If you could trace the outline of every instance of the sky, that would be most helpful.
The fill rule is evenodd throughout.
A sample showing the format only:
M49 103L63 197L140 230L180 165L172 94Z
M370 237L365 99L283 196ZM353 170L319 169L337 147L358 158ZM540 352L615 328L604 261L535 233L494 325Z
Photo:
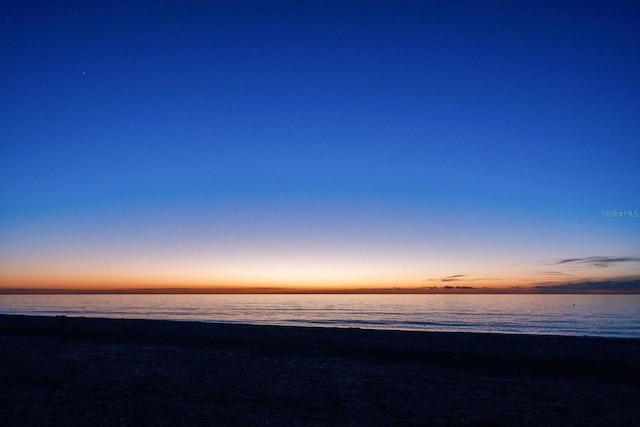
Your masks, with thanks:
M239 290L294 289L537 289L541 286L570 289L621 288L640 290L640 3L633 1L263 1L136 1L6 1L0 4L0 290L23 288L218 288Z

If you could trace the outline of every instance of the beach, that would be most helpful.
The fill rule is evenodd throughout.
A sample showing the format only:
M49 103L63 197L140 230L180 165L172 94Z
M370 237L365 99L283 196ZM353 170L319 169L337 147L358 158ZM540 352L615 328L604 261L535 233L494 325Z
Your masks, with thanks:
M147 320L130 320L0 315L0 422L4 425L229 425L236 426L343 425L444 425L452 426L571 425L640 425L640 339L368 330L351 328L310 328Z

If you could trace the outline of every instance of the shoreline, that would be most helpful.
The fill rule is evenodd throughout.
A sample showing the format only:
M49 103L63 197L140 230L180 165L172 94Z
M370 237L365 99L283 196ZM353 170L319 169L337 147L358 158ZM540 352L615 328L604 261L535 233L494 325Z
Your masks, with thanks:
M84 424L94 419L104 424L176 424L265 425L328 425L422 425L534 425L544 422L554 424L630 425L640 422L640 339L452 332L424 332L315 327L265 326L178 321L0 315L0 354L3 370L0 376L2 407L0 417L11 425Z

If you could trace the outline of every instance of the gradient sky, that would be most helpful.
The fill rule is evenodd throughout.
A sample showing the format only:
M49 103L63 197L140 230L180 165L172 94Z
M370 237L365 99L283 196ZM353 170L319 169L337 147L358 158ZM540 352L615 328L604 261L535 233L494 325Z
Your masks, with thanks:
M264 286L437 287L446 285L503 287L588 280L639 279L640 270L640 3L633 1L582 2L512 1L307 1L301 2L113 1L41 2L8 0L0 3L0 287L129 286Z

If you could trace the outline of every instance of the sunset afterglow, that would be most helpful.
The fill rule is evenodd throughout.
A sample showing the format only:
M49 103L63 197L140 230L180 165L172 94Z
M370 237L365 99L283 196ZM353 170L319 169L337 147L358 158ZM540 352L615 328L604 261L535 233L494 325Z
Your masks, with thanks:
M84 7L48 2L36 6L18 3L2 6L0 86L0 293L27 290L212 290L236 292L315 291L513 292L555 290L582 292L640 292L640 143L640 36L637 6L567 5L509 2L501 7L473 1L460 8L449 2L380 3L340 2L267 2L245 7L230 3L192 3L176 8L169 3L89 4Z

